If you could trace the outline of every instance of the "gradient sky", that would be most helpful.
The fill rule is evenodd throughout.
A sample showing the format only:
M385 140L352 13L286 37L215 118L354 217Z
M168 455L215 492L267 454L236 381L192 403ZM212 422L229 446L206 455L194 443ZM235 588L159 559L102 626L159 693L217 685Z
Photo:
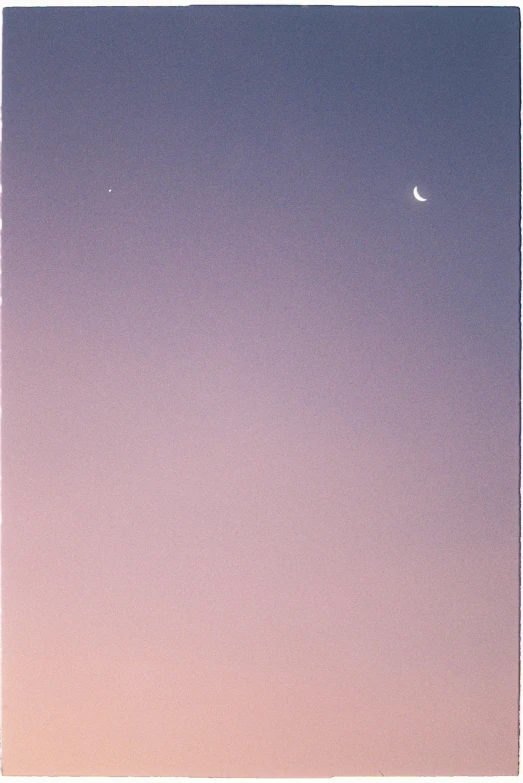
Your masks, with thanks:
M516 8L202 7L178 8L8 8L3 13L3 692L4 774L37 775L329 776L384 775L501 775L517 773L519 544L519 13ZM416 184L428 201L417 203L411 192Z

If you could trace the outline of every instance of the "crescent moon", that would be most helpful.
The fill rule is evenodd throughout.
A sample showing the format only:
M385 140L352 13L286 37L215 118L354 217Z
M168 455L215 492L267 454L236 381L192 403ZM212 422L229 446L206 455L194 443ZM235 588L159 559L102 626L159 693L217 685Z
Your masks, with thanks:
M418 191L418 187L416 186L413 191L414 197L419 201L423 202L427 201L427 199L422 197L419 193Z

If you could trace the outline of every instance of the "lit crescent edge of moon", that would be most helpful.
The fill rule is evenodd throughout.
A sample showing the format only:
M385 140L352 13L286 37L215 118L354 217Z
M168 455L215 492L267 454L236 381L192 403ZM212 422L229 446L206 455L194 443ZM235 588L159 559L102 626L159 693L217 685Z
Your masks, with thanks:
M413 193L415 197L418 201L424 202L428 200L427 199L422 197L419 193L418 191L418 187L416 186L413 191Z

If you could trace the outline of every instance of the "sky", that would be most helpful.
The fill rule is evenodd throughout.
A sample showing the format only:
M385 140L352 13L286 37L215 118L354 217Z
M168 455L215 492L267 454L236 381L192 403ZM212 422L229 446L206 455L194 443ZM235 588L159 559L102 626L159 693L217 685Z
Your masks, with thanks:
M2 461L3 771L6 775L305 777L392 775L513 775L517 773L519 632L519 145L519 10L514 7L402 7L194 6L177 8L6 8L3 13Z

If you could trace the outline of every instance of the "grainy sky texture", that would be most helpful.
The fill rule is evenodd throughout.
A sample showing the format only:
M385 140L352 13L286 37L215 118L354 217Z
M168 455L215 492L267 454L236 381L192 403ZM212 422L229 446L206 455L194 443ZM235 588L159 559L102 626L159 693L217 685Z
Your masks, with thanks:
M178 8L11 8L4 11L3 118L3 452L4 774L38 775L319 776L386 775L504 775L517 771L519 459L519 13L516 8L200 7ZM416 184L427 202L413 199Z

